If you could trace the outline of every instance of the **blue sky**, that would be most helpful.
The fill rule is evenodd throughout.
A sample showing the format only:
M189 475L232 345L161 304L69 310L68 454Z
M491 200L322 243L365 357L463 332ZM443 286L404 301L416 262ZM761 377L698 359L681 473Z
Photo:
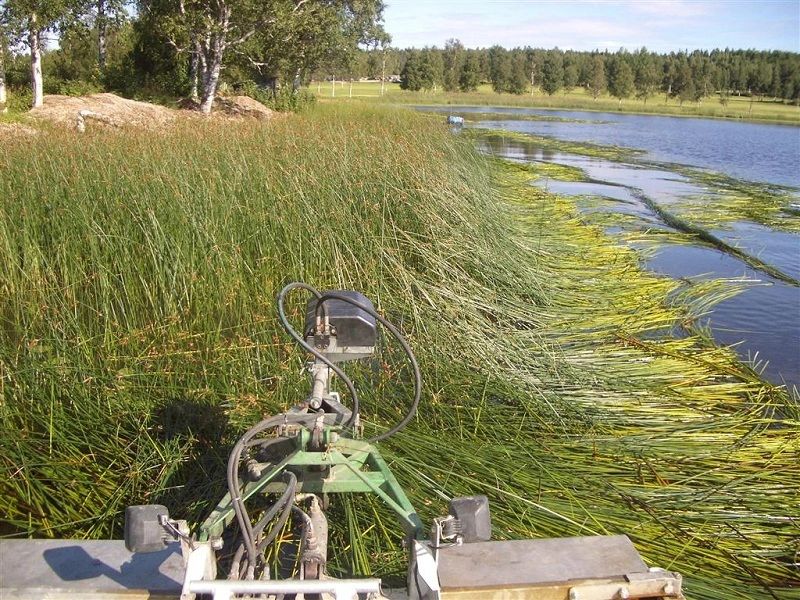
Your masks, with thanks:
M800 52L800 0L541 0L386 0L385 28L392 35L394 47L437 45L441 47L448 38L458 38L467 47L486 47L497 43L506 47L525 46L582 50L626 48L632 50L642 46L661 52L685 49L725 47L788 50Z

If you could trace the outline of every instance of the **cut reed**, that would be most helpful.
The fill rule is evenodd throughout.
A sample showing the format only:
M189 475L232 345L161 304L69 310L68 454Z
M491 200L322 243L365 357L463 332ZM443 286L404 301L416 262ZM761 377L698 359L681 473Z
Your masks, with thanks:
M797 406L782 389L765 383L729 349L715 347L701 332L677 339L662 333L688 322L731 289L723 282L687 292L683 284L641 271L638 256L583 220L572 201L529 187L530 171L481 156L468 137L454 136L441 124L410 112L364 107L323 107L315 113L267 124L210 122L163 133L129 132L50 133L0 149L0 387L2 398L0 503L5 534L94 537L118 536L125 504L166 501L174 514L200 520L220 491L227 445L258 416L286 408L307 394L301 355L280 331L273 309L275 292L288 280L303 279L321 288L361 289L408 335L422 366L426 389L420 414L408 429L381 446L424 519L443 512L450 495L485 492L492 500L495 534L500 537L628 533L649 562L684 572L691 598L767 598L788 594L797 576L800 435ZM396 576L404 569L397 528L380 504L359 498L334 506L334 571ZM355 369L372 432L397 418L407 400L401 362L390 347L375 361ZM303 302L297 297L290 308L299 320Z

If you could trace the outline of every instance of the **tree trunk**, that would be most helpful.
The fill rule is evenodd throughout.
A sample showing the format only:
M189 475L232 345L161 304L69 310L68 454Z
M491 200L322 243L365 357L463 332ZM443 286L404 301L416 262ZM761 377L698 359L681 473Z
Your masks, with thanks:
M4 41L0 36L0 114L7 112L7 96L5 78L5 71L4 62L5 52Z
M382 65L381 86L380 95L384 96L385 86L386 64L385 49L382 53Z
M201 113L210 114L212 110L221 71L222 54L216 47L210 60L206 59L206 70L203 80L203 95L201 105Z
M98 63L101 74L105 74L107 54L107 36L108 24L106 12L106 0L97 0L97 20L98 42Z
M196 42L190 56L189 73L190 91L189 95L190 99L196 102L199 102L199 84L200 50Z
M33 97L32 102L32 108L43 106L43 87L42 60L40 32L38 28L36 13L30 15L28 40L30 49L31 61L31 81Z

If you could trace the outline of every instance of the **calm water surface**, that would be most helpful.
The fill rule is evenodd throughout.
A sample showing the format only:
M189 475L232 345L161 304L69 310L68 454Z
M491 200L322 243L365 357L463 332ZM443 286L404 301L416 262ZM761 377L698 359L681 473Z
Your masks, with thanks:
M481 120L472 126L548 136L571 141L621 146L644 150L644 160L674 163L720 172L741 179L800 188L800 127L687 118L491 107L435 107L436 112L508 113L508 119ZM665 245L642 264L651 271L675 278L741 278L750 281L742 294L716 305L706 324L721 344L734 345L744 359L756 362L769 380L800 388L800 289L751 268L737 258L706 246ZM644 227L666 226L640 199L642 193L668 209L683 198L705 194L712 203L715 197L666 165L662 168L616 162L544 150L534 143L494 139L484 145L484 150L517 160L554 162L581 168L593 182L540 181L536 184L557 193L580 196L598 196L614 201L612 210L636 216ZM773 230L756 223L742 221L712 233L796 278L800 278L800 235ZM519 120L516 115L538 115L566 119L562 121Z
M786 125L753 123L681 117L632 115L616 113L487 107L430 107L437 112L482 113L507 113L511 118L507 120L482 122L477 125L552 137L572 141L621 146L645 150L649 159L683 164L717 171L741 179L800 187L800 127ZM516 115L538 115L546 117L560 117L565 121L524 121L512 118Z

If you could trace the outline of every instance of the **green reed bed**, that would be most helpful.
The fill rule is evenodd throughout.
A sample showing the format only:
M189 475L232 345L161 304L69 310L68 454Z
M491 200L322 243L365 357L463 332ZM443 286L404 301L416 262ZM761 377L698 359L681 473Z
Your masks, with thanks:
M463 493L488 493L498 538L627 532L649 562L684 572L691 598L786 597L798 579L797 560L800 439L797 407L782 389L766 384L728 349L715 347L701 332L678 339L662 333L690 323L731 288L716 282L693 288L641 271L637 255L585 223L572 202L529 186L530 170L484 158L470 140L411 112L327 106L313 114L265 124L208 122L157 133L129 132L50 133L0 149L0 388L2 396L0 503L4 534L94 537L118 535L125 504L166 501L174 513L200 520L221 489L225 451L237 434L262 414L276 412L306 396L301 355L279 330L272 304L284 282L298 278L325 287L361 288L408 335L423 368L425 391L418 419L381 447L425 520L446 510L446 498ZM377 502L358 498L333 505L333 571L398 576L404 569L396 523ZM391 348L355 371L370 432L397 418L409 398L401 360ZM291 305L299 321L302 298Z

